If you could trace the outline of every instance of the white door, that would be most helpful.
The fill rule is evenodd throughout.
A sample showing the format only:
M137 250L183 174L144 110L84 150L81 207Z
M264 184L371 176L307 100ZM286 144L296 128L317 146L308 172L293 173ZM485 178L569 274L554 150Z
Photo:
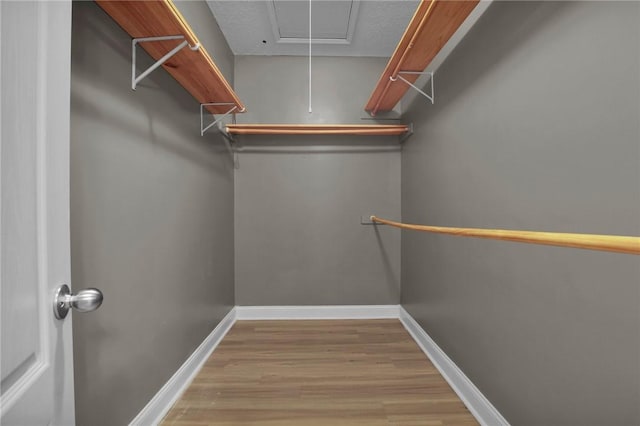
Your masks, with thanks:
M1 79L0 140L0 200L1 356L0 421L4 426L18 425L74 424L72 340L71 316L63 320L55 319L52 306L55 288L62 283L70 284L69 158L71 2L0 1L0 75Z

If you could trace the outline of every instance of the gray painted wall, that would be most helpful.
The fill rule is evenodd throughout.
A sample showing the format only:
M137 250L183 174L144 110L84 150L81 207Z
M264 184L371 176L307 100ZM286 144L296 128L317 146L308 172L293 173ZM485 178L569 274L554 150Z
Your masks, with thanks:
M312 114L308 113L309 96L308 91L308 58L289 56L237 56L235 60L235 90L242 101L246 104L247 112L237 115L237 123L282 123L317 124L322 123L371 124L375 122L370 119L363 121L363 117L370 118L364 111L364 107L387 62L386 58L358 57L312 57Z
M640 235L640 5L636 2L495 2L436 74L436 103L433 107L420 98L413 105L407 118L416 124L416 134L406 143L402 156L402 220L433 225L632 235ZM640 423L640 307L639 298L640 262L636 256L406 232L402 238L402 304L513 425L628 425Z
M393 230L360 225L360 216L373 213L395 217L400 215L400 156L396 137L278 137L246 136L238 139L243 151L239 155L240 168L236 172L235 234L236 238L236 303L243 305L398 304L400 290L400 233ZM386 62L380 58L313 58L313 114L307 113L307 59L303 57L236 57L235 70L236 91L247 107L248 112L237 116L238 122L277 123L359 123L367 99ZM310 151L306 145L317 145L316 151ZM347 146L350 152L338 152Z
M360 225L360 216L373 213L397 218L400 213L400 152L309 152L296 145L301 140L292 138L289 152L257 152L240 154L240 168L236 173L236 208L235 224L236 246L236 301L238 305L332 305L355 304L398 304L400 293L400 233L391 229ZM343 137L331 140L338 145L354 143L353 139ZM267 144L275 140L264 137L252 137L256 143ZM302 142L323 143L319 140Z
M204 0L173 0L178 9L190 26L228 82L233 88L234 68L234 56L221 30L210 9Z
M155 71L134 93L130 88L130 38L94 2L73 2L73 18L71 112L71 223L72 275L74 289L94 286L102 290L105 297L104 305L92 314L74 314L74 338L76 418L79 425L122 425L128 423L172 375L234 305L233 234L233 171L230 159L219 136L199 137L199 104L163 70ZM201 36L203 42L208 48L212 42ZM150 63L144 54L140 61Z

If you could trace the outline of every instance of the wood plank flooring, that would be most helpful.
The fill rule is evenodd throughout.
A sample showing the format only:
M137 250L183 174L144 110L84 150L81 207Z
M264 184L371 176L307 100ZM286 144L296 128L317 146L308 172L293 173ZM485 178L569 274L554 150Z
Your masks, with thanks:
M306 320L302 321L238 321L219 345L187 390L169 412L162 423L166 426L227 425L366 425L370 426L385 425L477 425L475 419L415 343L398 320Z

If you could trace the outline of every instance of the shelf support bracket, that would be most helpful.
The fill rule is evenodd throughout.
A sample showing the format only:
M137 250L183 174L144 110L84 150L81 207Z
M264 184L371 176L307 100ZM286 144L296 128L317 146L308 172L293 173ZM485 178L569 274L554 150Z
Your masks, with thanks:
M412 136L414 132L414 127L413 123L410 123L408 126L408 130L405 134L400 137L399 142L401 144L402 144Z
M424 72L402 71L398 71L395 78L392 76L390 76L390 80L394 82L399 79L406 83L428 99L434 104L434 83L433 72ZM401 74L414 75L430 75L431 96L404 78Z
M227 116L233 112L238 108L236 104L232 103L205 103L200 105L200 112L201 136L203 136L206 131L218 123ZM211 123L205 127L204 124L204 106L221 106L223 105L234 105L231 109L216 119Z
M162 65L168 60L182 49L187 46L193 51L197 51L200 47L199 43L193 46L190 45L183 35L176 35L172 36L148 37L132 39L132 90L136 90L137 84L155 70ZM166 54L138 76L136 76L136 48L137 44L143 42L165 41L167 40L184 40L178 45Z
M234 140L232 136L222 129L221 122L223 119L232 113L238 108L236 104L232 103L205 103L200 105L200 113L201 135L202 137L206 131L217 124L216 129L222 134L226 148L231 156L235 170L239 168L239 162L237 157L237 153L233 150L232 144ZM204 124L204 106L222 106L224 105L233 105L232 108L205 127Z

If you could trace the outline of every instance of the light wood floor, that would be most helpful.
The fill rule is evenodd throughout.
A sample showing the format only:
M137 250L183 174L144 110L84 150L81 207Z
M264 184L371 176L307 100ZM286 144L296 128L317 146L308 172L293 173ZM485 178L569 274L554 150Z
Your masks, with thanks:
M315 321L238 321L223 340L185 393L165 417L163 425L187 426L204 425L239 425L244 424L284 426L297 425L477 425L476 421L405 330L398 320L359 320Z

